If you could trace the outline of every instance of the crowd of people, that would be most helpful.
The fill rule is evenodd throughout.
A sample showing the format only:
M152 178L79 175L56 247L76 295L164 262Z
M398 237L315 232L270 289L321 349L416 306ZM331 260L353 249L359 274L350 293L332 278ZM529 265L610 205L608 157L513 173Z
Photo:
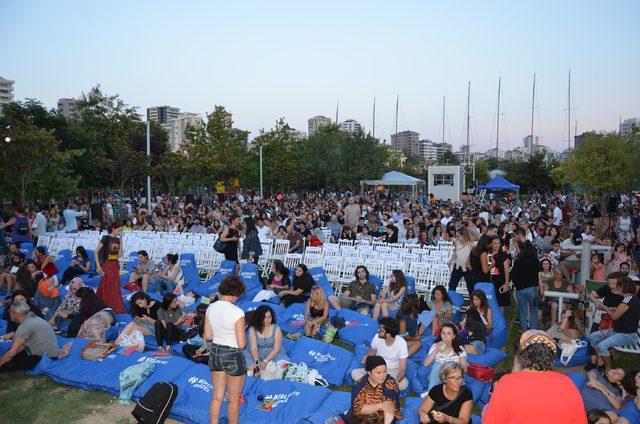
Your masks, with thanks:
M14 340L11 348L0 360L0 372L31 369L43 355L55 358L68 352L59 351L54 334L102 340L118 314L130 313L133 319L120 334L115 343L130 342L137 332L156 338L159 351L170 355L172 344L187 340L182 352L193 361L210 365L214 388L210 419L216 423L223 399L228 401L228 421L237 422L240 396L245 376L261 374L269 363L288 358L282 342L284 335L268 302L276 297L283 306L305 303L304 336L319 338L335 331L328 311L349 308L378 321L379 327L359 368L350 373L354 381L352 405L345 421L390 423L401 418L400 393L407 389L407 360L421 348L427 334L438 337L428 350L423 365L431 369L423 403L418 412L420 422L469 423L473 403L470 390L462 383L469 366L467 355L484 354L494 318L485 292L474 289L477 282L492 282L499 307L503 310L515 302L520 331L512 373L494 378L495 391L483 414L486 422L587 422L624 423L626 419L617 412L631 401L638 405L639 372L612 367L611 351L613 347L637 344L640 309L637 262L640 257L640 202L636 196L622 195L612 201L603 214L598 204L585 197L561 194L535 195L521 204L513 196L483 203L469 197L459 202L441 201L430 195L416 200L383 192L359 196L327 192L281 195L260 199L255 191L240 191L232 195L168 197L153 198L151 214L141 202L110 197L102 202L69 201L62 210L57 204L20 206L0 224L0 248L4 253L0 290L7 293L3 317L7 322L6 340ZM396 269L380 289L362 264L354 270L354 279L343 291L327 296L302 263L291 273L280 260L270 261L271 271L253 301L266 303L247 316L235 303L245 290L242 280L233 275L224 279L210 305L200 304L192 314L181 310L195 301L195 294L183 292L184 278L175 254L169 254L157 265L144 250L138 252L138 264L125 287L133 293L128 312L122 298L119 262L122 256L122 232L136 230L218 234L225 259L238 263L242 260L257 263L262 253L260 240L288 239L291 253L302 253L305 247L341 240L373 240L419 247L453 242L449 287L437 286L423 299L409 290L405 273ZM78 232L88 229L107 230L97 246L79 246L68 270L59 270L44 248L37 248L33 258L26 258L19 249L21 243L34 242L48 231ZM569 379L552 370L560 345L587 335L592 349L587 385L580 392ZM602 284L593 292L580 282L580 245L587 240L599 248L593 254L588 279ZM454 308L448 292L455 291L463 278L469 294L463 320L453 321ZM544 297L549 292L579 293L593 308L591 328L585 330L587 314L583 302ZM85 286L81 277L93 267L101 277L97 292ZM426 326L419 318L424 309L433 312L433 320ZM61 286L69 287L65 297L59 295Z

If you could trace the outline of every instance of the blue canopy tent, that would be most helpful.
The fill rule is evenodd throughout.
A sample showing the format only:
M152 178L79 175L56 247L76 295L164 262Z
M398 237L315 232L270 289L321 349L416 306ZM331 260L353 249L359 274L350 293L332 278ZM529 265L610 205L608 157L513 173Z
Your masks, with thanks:
M492 179L485 184L476 186L478 190L501 191L505 191L512 190L519 191L520 187L519 185L513 184L507 181L506 179L499 175L498 175Z

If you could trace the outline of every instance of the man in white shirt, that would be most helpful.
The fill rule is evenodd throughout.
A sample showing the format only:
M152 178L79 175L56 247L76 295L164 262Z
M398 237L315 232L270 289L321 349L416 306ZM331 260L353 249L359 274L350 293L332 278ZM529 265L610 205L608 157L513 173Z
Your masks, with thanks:
M440 221L444 229L448 224L448 223L452 221L453 219L452 215L451 217L451 212L449 209L445 209L445 214L441 219L441 221Z
M32 225L31 223L32 231L32 237L34 238L34 242L37 244L38 238L46 233L47 219L42 213L37 206L32 209L31 215L32 217Z
M559 206L557 202L552 202L551 205L554 206L553 213L553 219L552 224L555 226L560 226L562 219L562 211Z
M401 391L406 390L408 386L406 375L408 352L407 343L402 337L398 336L399 332L399 321L390 317L384 317L379 320L379 329L378 334L374 336L371 344L371 348L362 359L362 364L365 364L367 356L377 355L383 357L387 365L388 374L392 376L398 384ZM354 381L358 381L367 374L364 368L359 368L352 371L351 376Z
M262 241L268 241L268 237L271 231L269 227L265 225L264 220L260 217L258 217L257 222L258 236L261 242Z

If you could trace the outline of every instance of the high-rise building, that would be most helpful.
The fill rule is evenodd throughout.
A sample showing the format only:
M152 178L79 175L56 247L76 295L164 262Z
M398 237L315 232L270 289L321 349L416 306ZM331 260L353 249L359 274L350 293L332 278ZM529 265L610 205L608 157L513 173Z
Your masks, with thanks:
M438 149L433 141L427 139L419 140L420 158L426 161L436 162L438 159Z
M620 123L619 128L620 134L624 135L629 134L633 131L634 126L639 128L640 130L640 118L630 118L632 119L627 119Z
M308 119L308 134L310 138L320 127L324 125L328 125L332 122L330 118L323 116L316 116Z
M580 147L580 146L588 135L593 134L593 132L585 132L579 135L576 134L574 137L574 146L576 149Z
M167 123L162 126L167 130L168 133L170 146L172 151L179 151L185 139L186 131L188 125L196 125L202 122L202 118L199 114L191 113L181 113L176 118L172 119Z
M147 109L147 120L155 121L162 125L164 124L168 124L170 120L178 118L178 116L180 113L180 109L178 108L167 106L158 106L156 107L152 107Z
M352 133L362 132L363 129L361 124L357 121L352 119L348 119L341 123L340 126L341 131L345 132Z
M10 80L0 77L0 111L2 107L14 101L14 81Z
M75 116L75 106L78 100L71 98L59 98L57 105L57 109L58 113L68 119L69 119Z
M434 143L437 153L437 160L442 160L444 156L445 152L447 152L451 153L452 151L452 145L448 143Z
M531 142L532 138L531 135L529 135L523 138L523 147L525 152L526 152L535 151L536 147L539 143L539 138L538 136L534 136L532 145Z
M391 143L392 147L396 148L403 152L406 156L410 156L421 157L420 140L420 134L416 132L412 131L404 131L396 134L391 134Z

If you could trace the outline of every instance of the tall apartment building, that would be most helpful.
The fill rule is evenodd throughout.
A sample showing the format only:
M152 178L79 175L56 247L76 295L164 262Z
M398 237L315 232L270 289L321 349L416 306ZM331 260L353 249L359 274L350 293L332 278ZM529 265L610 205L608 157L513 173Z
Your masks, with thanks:
M452 146L451 144L442 142L443 143L434 143L437 153L437 160L442 160L444 156L445 152L447 152L451 153L452 151Z
M320 127L324 125L328 125L332 122L330 118L323 116L316 116L308 119L308 136L311 137Z
M196 125L202 121L202 117L198 114L190 113L181 113L175 118L171 120L163 126L168 132L170 146L172 151L179 151L185 139L186 129L188 125Z
M14 85L15 81L7 79L0 77L0 112L2 107L14 101Z
M352 119L348 119L341 123L340 126L341 131L351 133L363 132L363 128L361 124L357 121Z
M168 124L170 120L178 118L178 116L180 113L180 109L178 108L167 106L159 106L155 107L147 108L147 120L155 121L162 125L164 124Z
M421 157L420 140L420 134L416 132L412 131L404 131L396 134L391 134L391 143L392 147L396 148L403 152L407 156L412 156Z
M620 134L624 135L629 134L631 133L634 127L634 126L639 128L640 130L640 118L630 118L632 119L627 119L620 123L619 128Z
M78 100L71 98L60 98L57 103L57 109L58 113L68 119L69 119L75 116L75 106Z
M539 137L534 135L533 140L533 144L532 141L532 137L533 136L529 135L523 138L523 148L526 153L529 154L528 152L534 152L539 144Z
M433 141L427 139L423 140L420 140L419 144L420 154L420 158L426 161L435 162L438 160L438 149Z

